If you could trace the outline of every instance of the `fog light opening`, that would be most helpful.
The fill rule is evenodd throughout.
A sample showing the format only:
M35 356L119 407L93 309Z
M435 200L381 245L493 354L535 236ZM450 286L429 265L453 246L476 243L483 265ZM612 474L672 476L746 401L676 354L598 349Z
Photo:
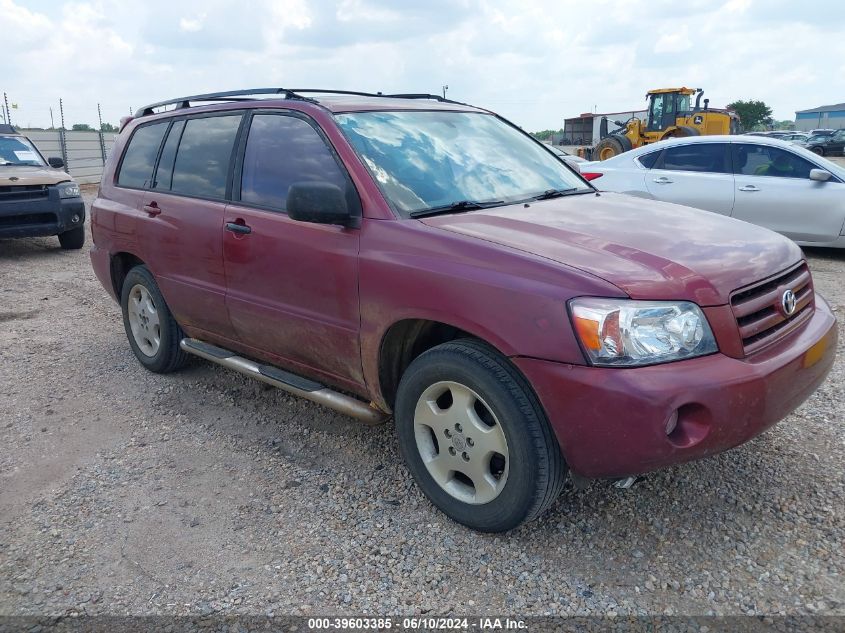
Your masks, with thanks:
M667 436L671 435L677 426L678 420L678 412L679 411L675 410L668 419L666 423L665 430Z
M80 221L80 217L78 214L74 214L71 219L72 223L77 223Z

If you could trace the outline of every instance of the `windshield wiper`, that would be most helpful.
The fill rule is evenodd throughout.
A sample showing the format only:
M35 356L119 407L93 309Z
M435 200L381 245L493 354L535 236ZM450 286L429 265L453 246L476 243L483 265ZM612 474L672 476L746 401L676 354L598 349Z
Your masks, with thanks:
M464 200L448 204L410 212L409 217L414 218L428 217L436 215L460 212L487 208L503 204L503 201L497 201L481 202L470 200Z
M543 200L572 195L576 195L584 193L592 193L593 189L587 189L576 187L575 188L561 189L550 189L543 192L543 193L533 197L532 200Z

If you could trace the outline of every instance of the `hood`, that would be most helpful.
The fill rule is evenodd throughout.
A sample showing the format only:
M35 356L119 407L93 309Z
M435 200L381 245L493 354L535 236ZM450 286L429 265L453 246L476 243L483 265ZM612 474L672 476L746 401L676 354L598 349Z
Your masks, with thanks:
M571 196L523 205L512 205L453 215L436 216L422 220L426 225L496 243L540 256L588 272L613 284L635 299L668 300L688 300L706 306L727 304L732 291L785 269L802 259L802 252L793 242L769 230L723 216L682 206L610 193Z
M33 166L0 166L0 186L31 185L51 185L66 181L72 180L69 174L64 171L47 167ZM17 181L12 179L17 177Z

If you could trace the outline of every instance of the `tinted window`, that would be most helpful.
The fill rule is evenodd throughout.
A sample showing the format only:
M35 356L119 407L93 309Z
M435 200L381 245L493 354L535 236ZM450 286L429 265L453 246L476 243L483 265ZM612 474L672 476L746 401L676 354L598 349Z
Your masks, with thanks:
M725 144L702 143L670 147L665 149L658 168L666 170L717 173L729 173L726 163L727 156Z
M733 144L733 159L734 173L751 176L767 176L797 178L809 178L809 172L816 166L791 152L775 147L759 145Z
M347 182L327 145L311 125L301 119L289 116L267 114L253 116L245 151L241 184L241 201L280 210L285 210L287 196L290 185L297 182L328 182L345 190Z
M123 158L118 178L118 185L137 188L146 188L150 182L155 161L164 135L168 125L167 121L137 128L132 136Z
M652 152L648 153L641 156L637 159L640 163L642 165L648 169L652 168L660 155L662 150Z
M177 150L185 124L184 120L174 122L171 128L161 154L153 183L153 188L167 190L171 188L173 166Z
M215 198L224 198L226 191L228 169L241 115L229 115L201 118L189 119L185 126L175 159L171 188L173 192L202 197Z

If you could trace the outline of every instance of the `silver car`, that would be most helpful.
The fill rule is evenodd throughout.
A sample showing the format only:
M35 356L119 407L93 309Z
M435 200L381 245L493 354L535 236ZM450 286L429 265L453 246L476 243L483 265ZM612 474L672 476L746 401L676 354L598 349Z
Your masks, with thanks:
M769 228L806 246L845 247L845 168L798 146L771 138L744 135L740 136L710 136L673 139L645 146L601 162L579 163L581 174L599 189L681 204L733 217Z

